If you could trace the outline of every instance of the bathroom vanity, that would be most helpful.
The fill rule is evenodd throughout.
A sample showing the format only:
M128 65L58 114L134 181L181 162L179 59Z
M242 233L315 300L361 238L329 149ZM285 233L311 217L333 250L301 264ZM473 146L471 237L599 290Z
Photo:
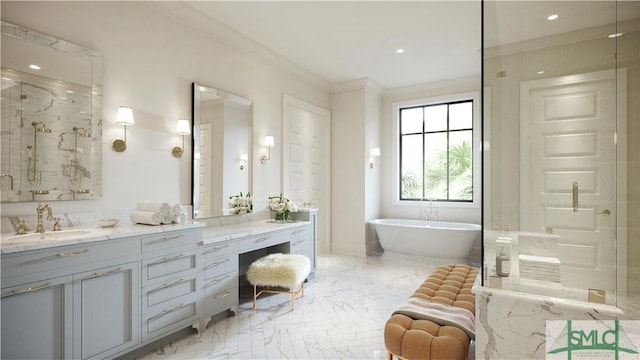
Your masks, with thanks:
M238 293L239 280L252 260L267 253L278 252L303 253L312 260L312 273L315 269L315 228L316 212L300 213L304 220L280 224L267 219L209 227L201 223L161 226L134 225L103 229L68 230L57 233L27 234L23 242L19 236L3 236L1 247L2 257L1 265L2 350L2 358L66 358L99 359L116 357L188 326L203 330L211 316L230 310L236 312L239 300Z

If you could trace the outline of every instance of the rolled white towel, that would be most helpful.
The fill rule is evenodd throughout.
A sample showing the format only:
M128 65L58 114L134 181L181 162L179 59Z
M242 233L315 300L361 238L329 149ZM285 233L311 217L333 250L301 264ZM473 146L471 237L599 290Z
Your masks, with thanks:
M176 217L175 215L173 222L177 224L185 224L187 220L187 214L185 213L179 213Z
M163 215L170 215L172 210L170 203L163 202L143 201L137 203L136 210L140 211L157 212L161 213Z
M178 216L181 212L181 205L179 204L175 204L171 205L171 215L174 217Z
M159 212L143 211L139 211L137 210L130 213L130 219L133 223L137 223L151 225L159 225L162 221L164 217Z
M170 214L168 215L163 215L162 221L160 222L164 225L171 224L173 223L174 216Z

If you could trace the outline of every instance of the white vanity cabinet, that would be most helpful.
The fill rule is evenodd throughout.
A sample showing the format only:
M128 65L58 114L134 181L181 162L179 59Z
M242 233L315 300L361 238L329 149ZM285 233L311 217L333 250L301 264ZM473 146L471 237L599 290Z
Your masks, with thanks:
M2 255L2 339L1 358L57 359L75 359L104 358L131 348L138 344L139 309L138 282L138 244L124 240L86 245L67 246Z
M142 341L146 342L171 333L190 325L198 328L201 304L201 292L203 259L200 229L191 229L144 236L141 241L142 291Z
M5 359L72 359L72 302L68 300L72 298L72 285L71 276L65 276L56 278L42 280L2 289L1 310L1 317L2 321L0 358Z
M98 269L73 275L73 321L74 357L84 359L101 359L120 352L138 344L139 338L139 314L137 310L139 305L139 268L138 261Z
M317 268L317 218L318 214L316 210L313 209L309 211L301 211L294 214L294 219L298 220L307 221L309 222L308 226L299 229L304 229L304 231L298 230L295 228L291 229L292 232L291 237L291 253L297 253L307 255L311 262L311 275L313 275Z
M230 310L235 313L238 306L238 244L236 240L231 240L205 246L204 289L204 312L205 324L211 316L222 312L226 310Z

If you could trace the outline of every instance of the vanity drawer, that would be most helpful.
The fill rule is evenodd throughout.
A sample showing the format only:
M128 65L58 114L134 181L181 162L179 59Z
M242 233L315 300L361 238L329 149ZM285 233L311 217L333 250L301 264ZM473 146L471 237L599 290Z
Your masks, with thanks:
M187 295L196 293L197 289L197 276L193 276L189 278L182 278L172 279L169 281L161 284L148 287L143 289L143 306L147 308L153 308L153 307L168 301L182 297Z
M56 276L89 270L98 267L97 263L103 261L110 261L115 258L130 255L138 256L138 242L132 239L125 240L109 240L87 244L82 244L67 246L2 255L1 268L2 279L14 276L40 272L49 272L51 276Z
M167 302L164 306L153 312L143 317L142 336L142 340L145 341L160 335L171 333L177 330L194 323L197 321L197 297L194 295Z
M196 270L201 257L197 250L190 250L161 256L144 260L142 262L142 275L143 285L148 285L152 283L166 282L173 278L184 275Z
M233 309L234 313L238 306L238 293L237 286L225 289L215 293L205 298L205 315L212 315L220 313L228 309Z
M141 250L143 254L151 253L156 251L168 249L176 247L180 247L184 249L188 249L195 248L201 240L201 236L202 230L198 228L199 229L194 229L175 231L163 232L158 234L146 235L141 238Z
M229 254L228 256L222 257L217 258L206 261L205 270L205 278L207 279L212 278L225 273L232 272L237 272L238 268L238 254Z
M233 240L235 241L230 241L218 243L211 245L207 245L205 249L205 256L207 259L220 256L231 254L237 254L237 241Z
M211 278L205 280L205 296L207 297L212 296L220 292L221 290L235 287L238 288L238 277L237 272L232 272L220 275L215 277Z
M259 235L251 236L244 238L240 239L238 245L238 253L243 253L259 249L265 248L270 246L279 244L284 243L289 241L289 233L286 231L278 231L276 232L266 233Z

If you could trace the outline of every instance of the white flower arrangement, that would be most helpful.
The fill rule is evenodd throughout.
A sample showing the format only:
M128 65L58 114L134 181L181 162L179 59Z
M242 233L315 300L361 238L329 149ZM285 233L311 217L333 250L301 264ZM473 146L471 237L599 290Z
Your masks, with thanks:
M267 210L275 211L275 219L282 221L289 220L290 214L298 211L298 207L294 202L280 194L279 196L270 196L268 199Z
M245 214L253 212L253 205L251 195L249 191L244 197L241 191L240 194L231 196L228 204L231 209L230 213L235 214Z

